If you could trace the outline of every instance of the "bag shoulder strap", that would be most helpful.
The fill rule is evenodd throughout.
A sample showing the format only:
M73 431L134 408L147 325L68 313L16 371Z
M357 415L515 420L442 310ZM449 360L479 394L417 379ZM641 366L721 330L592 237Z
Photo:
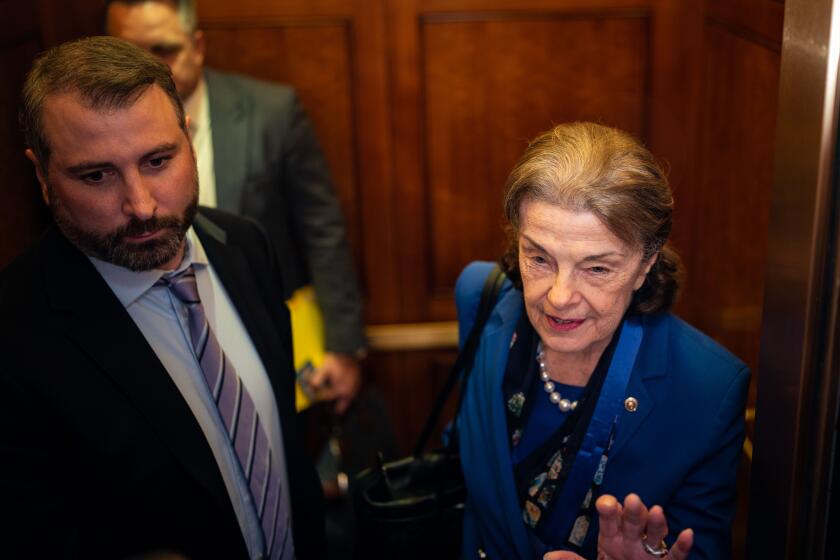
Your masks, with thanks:
M466 389L466 384L483 329L495 305L495 301L506 278L497 263L489 273L484 284L481 298L474 323L464 345L457 358L449 374L446 383L439 394L414 449L413 455L417 457L421 455L436 425L444 407L457 383L462 371L464 372L461 392L454 418L458 416ZM454 433L451 441L454 441Z

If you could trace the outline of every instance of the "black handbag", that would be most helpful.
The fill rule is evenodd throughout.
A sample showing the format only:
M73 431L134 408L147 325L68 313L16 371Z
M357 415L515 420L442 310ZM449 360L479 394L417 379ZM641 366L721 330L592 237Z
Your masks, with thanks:
M466 392L466 385L481 333L505 279L503 272L496 265L486 279L475 322L464 346L451 370L446 383L437 398L411 456L392 462L384 462L380 453L378 464L358 474L355 485L354 498L357 526L357 558L427 558L444 559L460 557L464 507L466 491L457 448L457 432L453 426L447 448L424 453L426 445L453 390L461 377L461 389L453 423L456 421Z

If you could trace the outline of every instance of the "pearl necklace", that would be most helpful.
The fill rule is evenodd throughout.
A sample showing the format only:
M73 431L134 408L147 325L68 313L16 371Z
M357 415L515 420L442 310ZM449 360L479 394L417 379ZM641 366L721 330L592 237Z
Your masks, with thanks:
M561 396L560 392L555 390L555 384L551 379L545 364L542 342L538 343L536 360L538 364L540 378L544 385L545 392L548 393L551 402L557 405L560 410L565 413L576 408L578 404L578 400L572 401Z

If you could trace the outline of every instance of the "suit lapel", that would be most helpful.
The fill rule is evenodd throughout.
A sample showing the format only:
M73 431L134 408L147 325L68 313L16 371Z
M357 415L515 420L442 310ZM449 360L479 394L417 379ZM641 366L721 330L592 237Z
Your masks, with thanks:
M274 373L287 371L281 349L277 346L277 339L270 333L276 333L273 323L267 314L271 311L261 306L259 297L260 289L253 279L253 272L249 266L246 256L240 248L228 242L224 231L202 214L198 214L194 223L195 229L207 254L210 262L228 294L247 331L250 338L259 355L268 374L276 395L280 395L286 389L280 386L277 377ZM276 399L279 406L284 399Z
M616 439L610 452L612 456L621 450L643 424L657 404L656 397L661 392L656 389L667 377L668 355L662 350L668 348L667 340L668 334L667 329L652 324L649 319L643 318L644 337L628 383L625 398L634 397L639 406L631 413L626 406L619 419L616 431ZM497 445L497 460L501 464L507 464L510 460L506 437L506 423L502 398L502 383L507 361L507 350L521 310L521 297L513 290L509 290L502 298L491 316L484 339L485 348L494 349L495 355L491 357L487 356L484 363L495 364L492 386L493 393L484 397L498 401L492 408L497 412L501 410L501 415L497 420L497 433L503 434L505 445Z
M644 338L626 390L625 399L633 398L637 400L638 405L635 411L629 411L625 401L625 408L619 419L616 431L616 439L610 452L611 455L617 454L643 424L657 404L656 400L657 386L663 382L667 376L667 355L665 351L667 347L667 334L664 329L651 326L650 322L646 317L643 321L644 331Z
M495 453L494 462L500 473L510 473L513 469L507 429L506 406L504 402L502 385L506 370L511 340L523 311L521 291L509 289L501 297L488 322L487 331L482 341L483 357L476 362L489 365L494 376L488 387L491 391L482 395L492 405L489 411L492 416L492 426L491 431ZM502 513L505 525L509 526L517 556L527 558L535 555L522 520L522 513L519 503L513 477L504 474L496 479L500 483L499 491L502 495L505 506Z
M224 76L210 70L205 70L204 74L207 87L212 134L215 181L217 193L217 204L219 208L236 213L241 211L242 190L247 178L247 164L249 160L248 131L252 110L245 96L241 95L233 89L230 82Z
M86 257L68 243L56 230L50 233L55 239L46 267L48 294L55 324L88 355L93 362L117 385L125 396L143 416L160 439L191 476L201 483L223 508L230 507L230 502L211 450L200 427L170 376L122 305Z
M256 328L256 319L252 310L252 306L247 304L251 300L250 296L257 288L252 285L250 281L251 276L245 255L238 247L228 244L226 233L215 224L200 213L196 218L194 224L196 231L207 254L210 263L224 286L252 341L258 346L257 342L262 330ZM258 351L264 360L263 352L258 347Z

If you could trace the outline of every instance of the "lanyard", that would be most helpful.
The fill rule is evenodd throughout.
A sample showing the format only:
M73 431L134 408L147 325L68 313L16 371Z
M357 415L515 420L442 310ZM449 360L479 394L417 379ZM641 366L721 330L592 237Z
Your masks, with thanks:
M643 328L636 318L628 318L623 327L599 399L585 435L561 494L551 513L548 526L558 528L551 531L550 544L556 549L564 549L569 534L587 492L591 488L593 479L603 455L609 444L611 433L621 411L626 389L643 337Z

